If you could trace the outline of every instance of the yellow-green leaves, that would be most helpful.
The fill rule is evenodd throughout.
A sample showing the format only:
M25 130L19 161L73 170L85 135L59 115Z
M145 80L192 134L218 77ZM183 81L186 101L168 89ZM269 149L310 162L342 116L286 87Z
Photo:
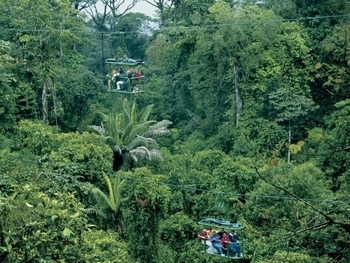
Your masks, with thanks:
M62 232L62 235L65 237L69 237L73 234L74 234L72 230L69 228L67 227L66 226Z
M302 148L302 147L305 143L304 141L300 141L296 144L290 144L289 147L290 151L291 149L291 153L295 154L299 152Z

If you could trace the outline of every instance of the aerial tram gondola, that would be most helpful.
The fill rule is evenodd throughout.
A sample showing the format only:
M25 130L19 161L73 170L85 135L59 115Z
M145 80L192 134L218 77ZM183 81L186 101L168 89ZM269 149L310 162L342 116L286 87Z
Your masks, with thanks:
M224 257L221 256L218 251L213 245L209 238L201 236L202 232L198 235L201 239L201 242L203 245L201 252L207 254L211 256L215 256L220 257L223 259L232 260L237 260L235 261L243 260L243 256L242 249L243 251L242 243L243 243L241 239L229 243L227 248L223 249ZM242 224L235 222L228 221L223 219L205 218L197 223L204 226L204 228L211 229L215 229L219 232L222 231L226 232L227 230L232 232L237 230L241 230L245 227ZM235 254L229 249L229 245L233 245L237 250L237 246L239 246L239 251Z
M107 77L109 78L108 83L108 91L113 92L127 94L133 94L142 93L145 91L141 88L144 83L144 76L141 71L140 66L146 63L139 59L133 59L124 57L122 58L110 58L105 61L108 66L108 70L112 73ZM125 68L126 67L129 69L125 70Z

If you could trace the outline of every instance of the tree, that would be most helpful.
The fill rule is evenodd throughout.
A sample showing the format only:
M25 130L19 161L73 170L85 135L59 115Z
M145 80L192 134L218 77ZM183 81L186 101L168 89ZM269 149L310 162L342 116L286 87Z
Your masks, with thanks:
M145 55L145 50L148 44L149 37L153 30L150 25L152 19L144 14L140 13L127 13L118 19L115 27L115 31L122 32L119 36L119 42L116 41L115 36L111 35L111 48L112 52L111 56L114 57L117 55L116 51L121 49L125 49L124 54L118 54L123 55L125 54L129 57L136 59L144 59Z
M136 102L132 104L126 100L123 101L123 113L110 114L109 116L105 116L106 125L106 129L102 126L91 126L97 131L105 137L111 146L113 146L114 156L113 170L116 171L122 168L122 166L133 167L139 160L146 159L150 160L155 157L162 158L160 151L158 149L158 145L154 137L168 134L171 132L167 128L172 122L165 120L159 122L152 120L148 120L153 105L148 106L138 115L136 111Z
M82 258L87 262L119 263L130 262L132 261L128 253L128 244L122 240L119 234L114 231L110 230L92 230L86 231L82 234Z
M81 237L84 230L87 230L87 217L82 204L76 199L72 193L63 193L57 192L54 196L50 196L40 191L37 187L27 183L26 185L18 186L13 189L13 194L6 197L1 194L0 210L1 214L0 225L0 258L1 262L12 262L16 261L27 262L38 262L42 260L53 261L57 260L74 262L81 260Z
M210 14L204 21L207 26L200 27L192 32L197 35L193 53L190 55L189 64L191 93L196 103L196 112L201 118L200 128L206 136L216 133L220 123L225 121L234 122L233 116L239 112L242 119L244 116L268 118L268 114L263 110L267 95L284 87L289 87L291 92L309 97L309 86L310 78L305 70L310 63L309 49L301 29L295 22L277 22L271 23L267 21L278 20L277 16L272 12L253 6L249 6L238 9L230 9L228 4L220 1L209 8Z
M79 10L84 10L88 8L95 3L96 3L96 0L70 0L74 9Z
M318 108L315 104L311 99L304 96L291 93L287 88L281 88L273 93L269 94L269 101L274 109L278 112L276 112L277 121L282 122L287 122L288 128L288 155L287 160L289 164L291 157L292 132L292 123L301 117L306 116L310 113Z
M349 7L346 1L328 0L321 1L312 0L307 2L300 0L288 0L283 2L283 3L277 0L265 0L262 6L273 11L279 15L286 19L296 19L303 18L300 21L305 27L311 39L311 43L310 47L317 55L319 50L319 42L323 40L333 29L334 26L343 22L344 17L341 15L347 14Z
M159 118L170 119L177 125L181 121L181 125L185 125L195 118L200 119L201 116L195 112L195 103L190 88L190 78L194 72L188 68L189 55L193 50L195 43L195 35L182 26L175 26L164 29L156 38L152 45L148 49L146 53L148 60L148 71L151 76L151 81L148 85L149 92L145 95L152 101L157 101L156 114Z
M117 21L117 18L123 15L127 12L132 9L139 0L132 0L130 3L125 0L97 0L87 6L85 10L89 15L95 24L98 31L103 31L108 24L106 23L108 22L112 32L113 32ZM110 19L112 21L107 21Z
M105 194L103 191L96 187L92 187L91 191L96 199L96 204L93 208L97 213L98 215L108 219L108 212L112 212L112 221L115 228L119 224L118 220L120 205L121 207L122 198L121 194L127 182L124 178L123 181L119 176L109 177L103 172L103 177L107 186L108 194Z
M256 173L263 182L256 184L256 188L252 193L252 198L249 198L245 207L245 218L267 235L274 239L282 236L284 240L289 239L288 243L279 242L275 244L277 250L295 249L314 257L329 256L337 257L340 255L346 262L347 254L346 250L348 246L344 241L344 237L348 236L350 229L350 224L347 218L342 215L341 209L336 202L329 200L333 195L329 188L329 180L325 179L324 174L311 163L305 163L301 165L293 165L276 162L273 165L259 168L255 166ZM317 244L323 245L329 239L340 241L334 246L321 250ZM259 200L260 193L268 194L269 198L263 198L263 200ZM310 242L310 240L315 240L315 242Z
M10 51L10 42L7 42L0 40L0 88L1 86L0 95L0 134L9 129L13 126L15 119L15 93L11 87L11 83L15 81L13 75L10 70L12 66L12 63L14 63L14 59L9 55Z
M96 171L100 171L111 172L110 163L112 159L111 154L112 152L101 136L91 133L80 134L79 132L73 133L62 133L55 127L39 123L28 121L21 121L19 127L19 137L23 141L17 146L35 155L41 166L44 170L43 175L44 177L47 173L49 177L53 177L52 173L56 173L60 174L69 175L67 185L69 187L70 178L74 177L79 181L94 183L96 184L101 182L103 178L101 174ZM77 189L70 188L66 190L72 191ZM64 185L62 181L60 186Z
M323 110L322 115L331 113L334 109L334 104L348 98L350 93L349 80L350 62L350 56L348 51L350 36L349 31L350 27L346 24L335 26L332 32L325 37L319 45L319 56L318 56L312 71L314 78L314 82L312 85L312 94L315 101L320 105L321 105Z
M14 57L18 57L22 62L26 69L26 75L17 76L19 80L30 83L37 96L37 103L41 105L41 118L46 123L55 123L59 106L56 95L59 85L56 81L62 67L71 67L76 61L81 59L78 52L74 48L74 44L79 43L79 38L74 31L78 31L84 28L83 20L76 10L71 9L69 0L60 1L19 1L15 2L5 0L0 3L0 7L4 10L8 10L7 15L1 19L1 24L8 29L12 29L2 38L10 39L15 44L17 48L13 50Z
M164 217L166 213L169 201L170 194L169 189L166 185L162 185L165 179L164 175L158 175L152 174L147 168L143 167L121 174L128 179L128 188L124 189L125 202L122 203L121 212L122 210L122 228L129 243L133 245L130 251L131 256L134 262L158 262L159 258L159 250L160 246L159 233L160 222ZM136 239L138 243L136 247L134 243Z
M349 165L348 151L350 144L348 134L350 131L350 122L349 117L350 105L350 101L348 100L341 101L335 104L336 109L331 116L327 118L327 125L325 129L316 133L317 130L310 131L309 136L309 143L314 147L312 147L315 151L316 155L316 159L323 168L328 178L332 181L332 185L331 189L335 192L339 190L342 186L342 184L346 184L344 180L347 177Z
M55 122L62 130L67 132L71 131L75 131L79 129L83 129L85 123L88 121L92 114L92 106L96 101L97 98L103 94L106 88L101 80L102 76L99 74L94 74L94 72L89 70L84 66L79 64L72 68L62 68L56 80L57 81L56 85L57 89L55 95L56 101Z
M173 7L174 1L162 0L145 0L145 2L146 2L154 7L155 7L158 9L160 20L160 24L164 26L166 21L167 15L167 14L171 9Z
M160 238L163 245L161 249L162 254L168 252L169 254L165 256L168 262L184 262L188 261L195 262L195 260L198 260L198 254L193 250L198 249L194 243L191 247L192 251L188 248L187 243L182 242L185 240L193 240L196 236L197 232L196 228L197 224L183 212L178 212L171 215L161 222L159 231L160 233ZM163 258L162 262L165 262ZM161 257L159 261L162 260Z

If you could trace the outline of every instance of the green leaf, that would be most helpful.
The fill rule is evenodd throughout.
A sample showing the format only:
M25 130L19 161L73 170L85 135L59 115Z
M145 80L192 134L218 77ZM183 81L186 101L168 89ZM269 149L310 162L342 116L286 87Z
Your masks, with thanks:
M28 35L24 35L22 36L18 39L22 42L26 42L30 41L30 36Z
M62 232L64 237L71 237L69 236L73 233L71 229L66 227L63 231L64 232Z
M78 212L76 213L75 214L71 216L71 218L75 218L79 217L80 213Z
M51 221L54 222L58 217L58 215L54 215L51 217Z

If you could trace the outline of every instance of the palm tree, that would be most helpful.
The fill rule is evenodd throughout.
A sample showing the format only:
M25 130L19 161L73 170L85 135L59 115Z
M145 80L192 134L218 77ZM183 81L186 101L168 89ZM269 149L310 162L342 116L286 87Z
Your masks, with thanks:
M107 195L100 190L99 188L95 187L92 188L92 192L94 195L97 201L98 206L105 209L109 209L115 212L117 212L119 208L121 199L121 190L123 186L126 182L126 180L121 180L120 177L114 177L110 178L104 173L103 172L103 176L108 188L108 191L109 195Z
M158 144L154 138L156 137L170 134L168 127L172 122L165 120L158 122L154 120L148 120L150 114L153 107L153 105L149 105L138 115L136 111L136 104L134 101L132 104L125 99L123 103L123 112L108 115L104 115L106 125L101 124L101 126L91 126L97 131L104 136L113 149L114 157L113 170L118 171L124 165L128 166L128 168L133 167L138 160L146 159L151 160L154 158L162 159Z
M98 188L94 186L90 189L96 201L96 205L91 209L103 218L107 218L108 214L112 213L115 224L117 224L117 220L119 208L121 203L122 199L121 193L122 189L126 183L126 179L122 179L119 177L109 177L103 172L103 177L107 186L108 190L108 194L104 193L103 191Z

